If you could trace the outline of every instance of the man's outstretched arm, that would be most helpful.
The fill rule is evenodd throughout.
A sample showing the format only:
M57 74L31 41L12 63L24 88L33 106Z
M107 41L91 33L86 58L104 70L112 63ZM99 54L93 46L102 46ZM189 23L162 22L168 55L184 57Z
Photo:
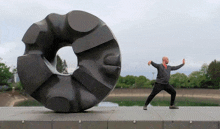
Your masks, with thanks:
M158 66L160 65L153 62L154 61L150 61L149 60L148 65L152 64L152 66L154 66L156 68L160 67Z
M175 66L171 66L171 70L176 70L182 67L185 63L185 59L183 59L183 63L181 65Z

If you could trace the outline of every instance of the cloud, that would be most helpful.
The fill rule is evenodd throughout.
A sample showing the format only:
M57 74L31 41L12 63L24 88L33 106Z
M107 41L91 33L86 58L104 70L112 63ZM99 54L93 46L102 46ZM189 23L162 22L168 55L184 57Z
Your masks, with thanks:
M0 44L0 56L3 60L1 61L4 62L8 65L11 66L16 66L17 64L17 57L23 55L24 51L24 44L20 42L6 42L8 43Z
M219 6L220 2L219 0L218 0L206 0L207 3L218 4Z
M25 45L21 41L24 34L31 25L32 24L41 20L51 13L65 14L73 10L82 10L97 16L105 22L111 29L118 41L121 50L122 58L122 75L129 74L151 76L153 71L156 72L154 68L146 65L149 60L152 60L160 64L162 56L168 56L170 59L170 65L179 65L184 57L186 60L186 65L178 71L181 72L190 73L190 71L199 70L203 62L208 64L215 59L220 60L220 48L219 44L220 22L220 2L217 0L206 0L202 1L198 0L194 1L190 0L182 1L170 0L172 1L164 0L122 0L102 1L98 0L88 1L84 0L78 1L66 0L65 2L60 0L49 0L45 1L39 0L31 0L33 1L23 0L18 1L12 0L5 1L0 1L1 14L0 21L0 57L2 57L4 61L11 65L15 65L17 61L17 57L24 54ZM70 46L70 48L63 48L58 52L63 59L67 60L68 65L73 69L77 64L77 60ZM69 52L73 54L69 56Z

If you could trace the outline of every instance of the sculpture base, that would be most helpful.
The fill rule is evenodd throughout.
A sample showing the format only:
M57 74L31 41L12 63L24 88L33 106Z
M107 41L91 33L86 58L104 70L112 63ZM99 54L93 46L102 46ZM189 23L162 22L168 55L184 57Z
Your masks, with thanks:
M94 107L85 111L81 113L55 113L51 110L47 109L43 107L0 107L0 128L5 129L5 128L34 129L40 129L38 128L47 129L58 129L62 128L75 129L82 129L86 128L91 129L126 129L131 128L146 129L177 129L181 128L188 129L220 129L220 107L178 107L181 109L170 109L164 106L156 107L148 107L148 110L143 110L143 107L134 106L132 107Z

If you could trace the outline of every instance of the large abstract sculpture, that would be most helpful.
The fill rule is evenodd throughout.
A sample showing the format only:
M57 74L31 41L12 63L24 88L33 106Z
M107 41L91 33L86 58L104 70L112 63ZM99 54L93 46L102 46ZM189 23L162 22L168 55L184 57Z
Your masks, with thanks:
M41 21L33 24L26 32L22 40L26 46L25 52L23 56L18 57L17 66L19 76L22 84L23 84L25 91L38 101L42 103L45 107L58 112L79 112L94 106L104 99L114 88L120 74L121 66L121 60L119 47L115 38L110 30L105 23L95 16L86 12L80 11L71 11L65 15L51 14ZM72 46L73 50L77 57L78 61L78 68L71 74L67 75L57 72L56 67L56 54L59 49L66 46Z

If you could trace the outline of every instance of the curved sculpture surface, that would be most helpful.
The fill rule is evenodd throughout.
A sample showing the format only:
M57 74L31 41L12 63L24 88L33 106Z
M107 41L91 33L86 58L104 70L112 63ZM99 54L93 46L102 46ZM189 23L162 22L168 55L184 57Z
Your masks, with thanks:
M80 11L72 11L64 15L54 14L49 14L46 18L39 22L35 23L29 27L22 40L25 44L26 48L23 56L18 57L17 66L18 74L26 92L46 107L57 112L79 112L92 107L100 102L114 89L121 70L121 58L119 46L112 32L104 22L95 16L86 12ZM56 67L56 54L59 49L66 46L72 46L73 50L77 57L78 61L78 68L72 73L67 75L57 72Z

